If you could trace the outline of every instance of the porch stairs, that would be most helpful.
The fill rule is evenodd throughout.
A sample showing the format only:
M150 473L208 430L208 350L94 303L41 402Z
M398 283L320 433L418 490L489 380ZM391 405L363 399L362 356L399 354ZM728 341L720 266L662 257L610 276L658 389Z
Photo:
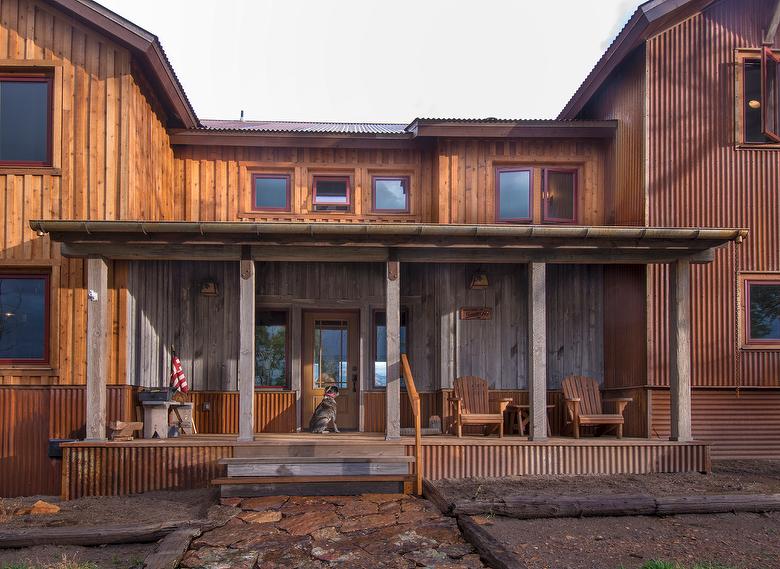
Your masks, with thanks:
M329 440L325 434L322 441L287 439L283 444L234 446L234 457L220 460L227 468L227 477L211 481L215 485L219 485L221 497L247 497L281 495L354 495L366 493L397 493L410 491L415 478L413 472L415 457L405 455L405 445L383 441L379 444L344 439L340 441L338 435Z

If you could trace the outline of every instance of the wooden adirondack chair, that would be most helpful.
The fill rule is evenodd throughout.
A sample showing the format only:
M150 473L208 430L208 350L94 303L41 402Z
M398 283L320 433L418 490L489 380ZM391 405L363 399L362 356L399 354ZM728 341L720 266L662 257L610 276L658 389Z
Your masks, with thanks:
M456 433L458 437L462 437L462 425L485 425L484 435L489 435L498 425L499 437L503 437L504 412L511 399L503 399L498 402L498 410L491 409L488 386L487 381L481 378L472 376L456 378L454 385L454 396L449 398L453 411Z
M633 398L624 398L602 399L597 381L592 378L580 376L568 376L563 380L562 387L567 410L567 423L571 423L574 437L579 439L581 426L603 425L617 430L617 438L622 438L624 421L623 415L626 405L631 402ZM617 412L612 414L604 413L601 403L615 403Z

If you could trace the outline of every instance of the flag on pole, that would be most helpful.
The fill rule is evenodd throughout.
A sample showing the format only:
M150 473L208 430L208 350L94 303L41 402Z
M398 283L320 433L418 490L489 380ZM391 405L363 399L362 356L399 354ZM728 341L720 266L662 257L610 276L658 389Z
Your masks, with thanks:
M172 350L172 358L171 369L170 384L173 389L181 391L186 394L189 390L185 374L184 374L181 362L176 353Z

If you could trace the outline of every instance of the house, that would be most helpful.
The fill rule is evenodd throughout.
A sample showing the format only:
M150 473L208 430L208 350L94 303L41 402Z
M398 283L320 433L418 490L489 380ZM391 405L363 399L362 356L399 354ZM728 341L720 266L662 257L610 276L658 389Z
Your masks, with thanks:
M311 436L302 432L326 384L339 385L339 424L360 448L389 448L419 458L415 468L427 477L544 473L708 470L710 457L779 457L780 241L777 32L780 4L774 0L652 0L640 6L556 120L416 119L408 124L229 121L198 119L156 37L90 0L1 0L0 5L0 216L4 221L0 254L0 495L62 493L68 497L203 486L225 471L219 460L271 451L315 453ZM422 425L434 414L450 422L449 399L456 376L487 378L493 396L529 405L530 437L430 437L418 445L400 432L414 423L399 364L404 352L414 373L403 378L420 393ZM189 381L198 436L169 440L105 441L107 420L133 418L139 388L167 386L173 347ZM625 439L567 437L560 382L568 375L594 376L610 396L632 398L626 410ZM49 439L85 438L62 446L63 459L48 455Z

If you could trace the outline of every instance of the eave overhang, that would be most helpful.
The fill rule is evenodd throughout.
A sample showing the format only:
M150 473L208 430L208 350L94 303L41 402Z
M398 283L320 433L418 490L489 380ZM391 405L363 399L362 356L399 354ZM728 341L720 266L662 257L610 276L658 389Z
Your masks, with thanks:
M492 119L480 120L459 119L446 120L416 119L405 129L416 137L525 138L610 138L614 136L618 124L617 120L571 121L565 120L510 120Z

